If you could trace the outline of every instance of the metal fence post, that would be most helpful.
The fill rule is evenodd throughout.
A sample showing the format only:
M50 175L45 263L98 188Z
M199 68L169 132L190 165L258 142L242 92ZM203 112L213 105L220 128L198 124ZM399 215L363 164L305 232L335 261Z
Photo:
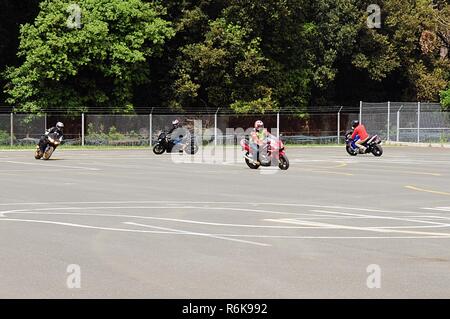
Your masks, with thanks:
M363 103L364 102L360 101L360 107L359 118L359 122L362 123L362 113Z
M280 114L281 113L277 112L277 137L279 140L280 136Z
M420 117L421 107L420 102L418 102L417 117L417 143L420 143Z
M152 141L153 143L152 138L152 125L153 121L152 120L153 106L149 115L149 144L151 149L152 145Z
M341 111L343 107L344 106L341 106L337 114L337 144L340 144L340 117Z
M387 110L388 114L387 115L387 141L390 141L390 101L388 101Z
M216 111L214 118L214 146L216 149L217 145L217 137L218 121L218 113L220 108L219 107Z
M47 113L45 113L44 116L44 131L48 130L47 129Z
M83 147L85 144L85 115L86 114L82 113L81 134L81 141Z
M400 128L400 112L403 106L402 104L397 112L397 132L396 141L399 142Z
M10 113L10 145L13 146L14 142L13 136L14 134L13 117L13 113Z

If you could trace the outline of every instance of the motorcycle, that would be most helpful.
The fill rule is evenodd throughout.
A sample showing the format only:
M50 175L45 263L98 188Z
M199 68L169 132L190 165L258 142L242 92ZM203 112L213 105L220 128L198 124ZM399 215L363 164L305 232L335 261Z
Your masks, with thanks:
M354 156L358 154L365 154L371 153L375 156L378 157L383 154L383 150L381 146L381 139L376 135L371 137L362 145L366 147L366 151L363 153L361 151L356 145L356 141L360 140L358 135L353 139L351 138L353 131L347 131L345 135L346 150L349 155Z
M35 155L35 159L42 159L46 160L50 159L50 158L57 147L61 144L61 140L58 138L58 134L56 133L50 133L50 134L46 136L44 140L39 142L36 148ZM44 149L44 152L42 152L42 149Z
M272 165L272 162L277 163L279 168L282 170L287 170L289 167L289 161L286 155L284 145L282 141L274 136L269 136L266 140L262 148L259 152L259 163L253 160L252 154L252 150L250 146L249 141L245 138L240 141L241 146L244 153L244 158L246 163L249 168L254 169L258 169L260 166L267 167Z
M162 132L158 137L157 143L153 148L153 152L157 155L163 154L164 152L171 153L175 150L179 152L183 152L183 150L188 154L196 154L199 149L194 137L192 136L189 138L184 138L187 139L187 143L182 143L186 145L182 149L179 144L168 137L166 132ZM183 140L183 136L179 136L181 142Z

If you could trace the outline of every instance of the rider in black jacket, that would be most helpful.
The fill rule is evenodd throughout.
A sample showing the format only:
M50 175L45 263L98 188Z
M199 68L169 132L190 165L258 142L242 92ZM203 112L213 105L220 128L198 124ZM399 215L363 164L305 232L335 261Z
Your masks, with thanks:
M39 142L39 145L42 153L43 152L45 151L46 141L47 136L52 133L56 133L57 134L57 138L62 142L63 138L63 131L64 125L62 122L58 122L55 127L51 127L50 129L46 130L45 134L42 136Z

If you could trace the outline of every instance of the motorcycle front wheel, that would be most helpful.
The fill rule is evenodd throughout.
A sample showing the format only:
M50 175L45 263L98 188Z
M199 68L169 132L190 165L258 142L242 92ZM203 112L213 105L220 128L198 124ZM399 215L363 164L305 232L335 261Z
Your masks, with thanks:
M356 156L358 152L354 150L348 145L347 144L346 149L347 153L352 156Z
M279 165L278 165L281 170L287 170L289 167L289 161L286 155L282 155L281 157L280 155L279 161Z
M49 147L44 153L43 155L43 159L46 160L50 159L51 156L54 150L54 147Z
M161 145L159 143L154 146L153 151L156 155L160 155L164 153L165 152L165 148Z

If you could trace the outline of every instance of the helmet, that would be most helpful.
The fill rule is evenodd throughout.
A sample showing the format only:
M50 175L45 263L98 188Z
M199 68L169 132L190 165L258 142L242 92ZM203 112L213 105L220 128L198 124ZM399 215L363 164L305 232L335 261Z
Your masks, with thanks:
M360 123L359 120L353 120L352 123L352 128L356 128Z
M56 124L56 128L60 130L62 130L64 128L64 124L61 122L57 122Z
M180 122L178 119L174 119L176 120L172 121L172 125L174 126L178 126Z
M258 130L264 127L264 123L260 120L256 120L258 121L255 121L254 127L257 131Z

